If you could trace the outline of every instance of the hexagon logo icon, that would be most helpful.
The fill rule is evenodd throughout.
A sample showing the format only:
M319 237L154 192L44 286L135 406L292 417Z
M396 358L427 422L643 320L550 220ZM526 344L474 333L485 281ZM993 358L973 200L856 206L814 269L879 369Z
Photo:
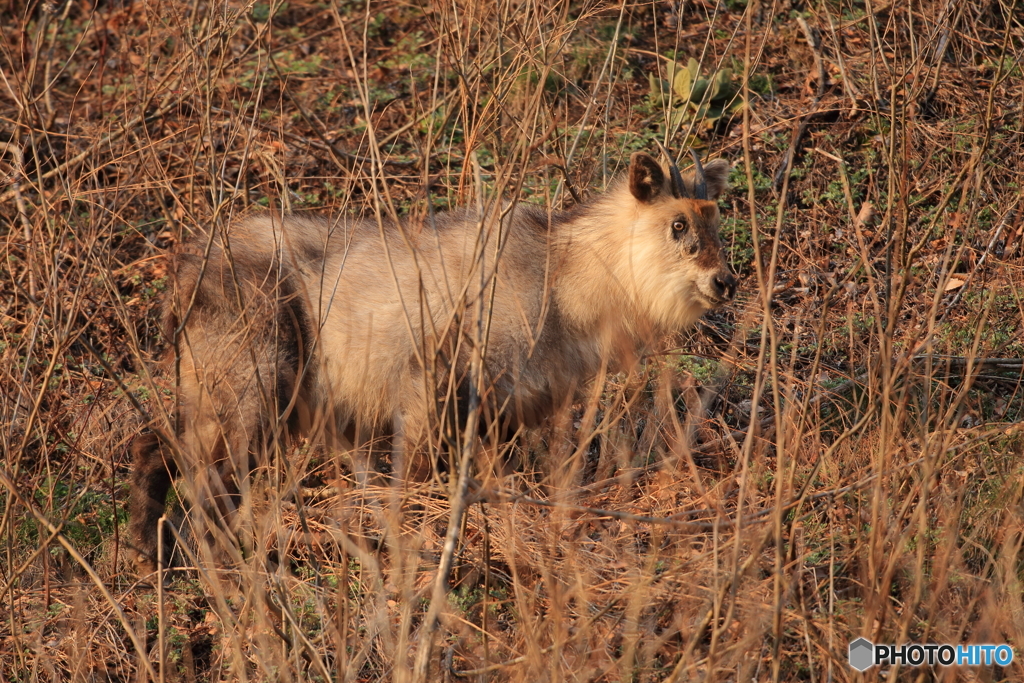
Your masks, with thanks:
M849 649L848 654L850 666L860 672L864 672L873 665L873 653L874 647L872 643L865 638L861 637L849 643Z

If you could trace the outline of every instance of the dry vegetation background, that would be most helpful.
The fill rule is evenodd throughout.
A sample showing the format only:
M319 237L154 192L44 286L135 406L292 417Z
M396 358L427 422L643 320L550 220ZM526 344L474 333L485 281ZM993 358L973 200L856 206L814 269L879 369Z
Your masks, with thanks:
M305 0L209 3L205 0L3 0L0 6L0 538L0 681L414 680L454 491L442 484L359 487L349 480L343 456L300 447L257 472L249 509L256 544L243 566L173 571L164 584L132 574L124 544L129 441L168 393L146 370L165 343L158 330L158 305L168 281L167 252L194 230L264 206L371 213L388 204L410 216L470 201L477 191L563 206L600 191L638 148L654 152L656 139L734 161L733 189L723 201L723 238L742 283L740 300L673 341L635 376L611 376L592 401L521 441L518 467L476 489L462 521L425 680L523 681L858 680L845 661L849 640L1024 644L1024 483L1022 134L1024 13L1015 0L570 3ZM648 77L692 58L737 96L696 117ZM1008 667L888 669L889 678L1021 680L1020 659Z

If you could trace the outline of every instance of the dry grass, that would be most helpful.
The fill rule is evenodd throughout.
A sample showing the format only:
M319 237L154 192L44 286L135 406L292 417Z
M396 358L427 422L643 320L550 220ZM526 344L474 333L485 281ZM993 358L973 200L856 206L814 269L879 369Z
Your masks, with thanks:
M459 531L426 680L530 681L855 680L845 649L860 634L876 642L1024 642L1024 436L1021 182L1024 23L1013 0L610 4L330 2L204 3L175 0L54 4L8 0L0 11L0 422L2 527L0 680L412 680L456 487L403 484L378 489L353 485L338 454L298 450L255 473L248 524L259 541L240 567L179 570L161 588L134 580L123 552L128 444L143 422L136 408L158 413L167 389L145 369L162 347L157 312L171 247L202 224L223 224L255 205L423 215L428 181L436 208L470 202L476 192L571 205L562 169L584 195L601 189L634 150L694 143L736 162L723 233L742 283L743 299L648 359L639 375L611 377L592 402L522 440L519 468L472 491ZM728 65L750 83L748 107L712 125L681 125L651 96L647 77L677 48L680 62L694 56L705 74ZM1006 668L888 669L891 679L1024 679L1019 660Z

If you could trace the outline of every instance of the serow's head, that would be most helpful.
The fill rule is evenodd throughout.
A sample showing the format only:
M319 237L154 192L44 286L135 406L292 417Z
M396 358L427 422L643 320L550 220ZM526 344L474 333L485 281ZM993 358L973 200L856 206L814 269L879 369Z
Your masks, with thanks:
M726 188L730 164L720 158L703 166L694 152L694 167L684 175L670 158L667 169L646 153L638 152L632 155L628 175L629 191L636 203L632 228L632 266L639 301L655 321L670 327L680 328L690 324L706 311L725 304L735 297L738 282L725 259L719 235L720 217L716 201Z

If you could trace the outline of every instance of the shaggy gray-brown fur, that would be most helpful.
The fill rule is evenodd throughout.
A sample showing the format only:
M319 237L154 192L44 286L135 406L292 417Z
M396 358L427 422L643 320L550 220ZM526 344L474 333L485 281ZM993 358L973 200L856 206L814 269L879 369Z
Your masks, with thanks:
M254 458L286 433L307 433L335 448L386 433L404 454L420 451L446 415L464 412L472 347L484 339L484 422L506 430L535 425L560 407L570 405L602 368L628 363L662 335L689 326L706 311L733 298L737 282L722 257L716 199L725 189L728 164L720 160L708 163L703 172L709 200L694 199L693 174L682 178L683 188L651 156L637 152L625 177L605 193L566 213L523 204L506 208L502 217L480 218L476 209L456 210L423 224L265 213L238 220L224 235L197 235L175 254L173 287L165 304L165 332L174 342L164 366L178 378L177 456L148 434L136 440L131 508L132 532L141 567L153 566L157 524L171 480L180 469L190 481L192 504L229 519Z

